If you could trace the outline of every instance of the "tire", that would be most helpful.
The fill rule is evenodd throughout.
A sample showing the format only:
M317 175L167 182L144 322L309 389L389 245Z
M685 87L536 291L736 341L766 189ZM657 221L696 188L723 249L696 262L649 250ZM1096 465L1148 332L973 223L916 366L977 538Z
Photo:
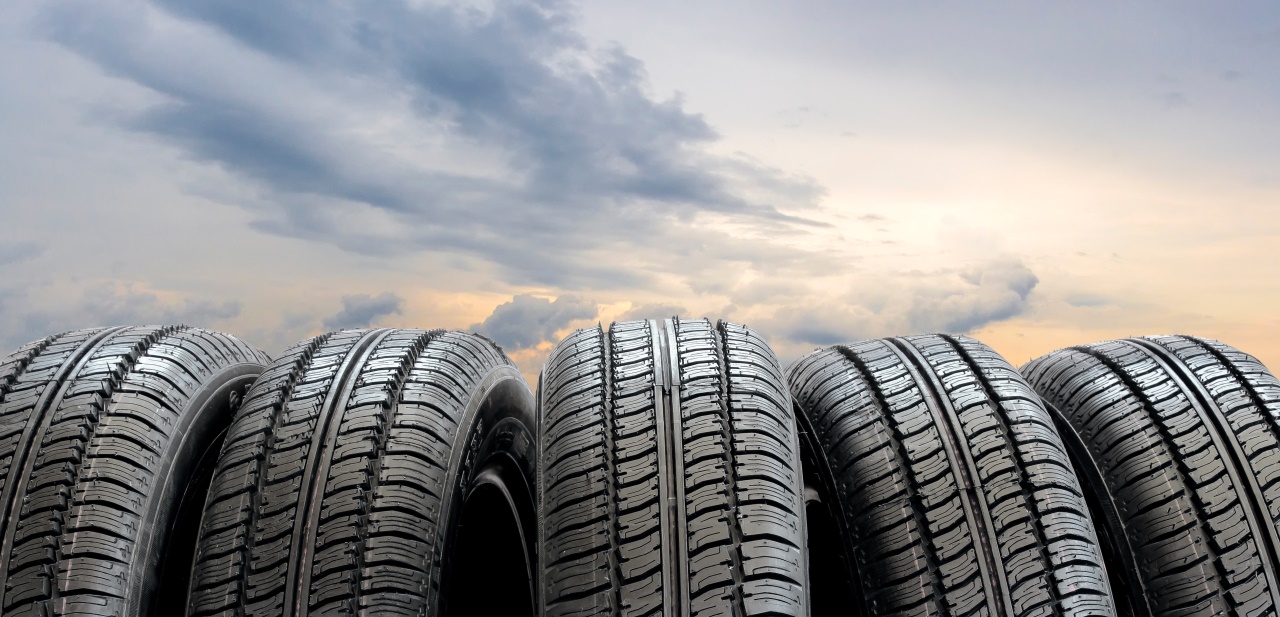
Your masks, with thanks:
M1019 374L989 347L966 337L924 335L869 341L817 350L789 366L788 377L811 469L806 470L813 503L809 513L831 519L827 536L811 535L811 546L839 547L839 559L826 560L836 589L815 589L815 614L1047 616L1116 615L1097 540L1076 476L1046 410Z
M187 614L251 616L481 614L467 608L470 595L502 607L505 614L531 613L530 565L533 511L534 398L524 378L494 343L475 335L459 332L375 329L334 332L301 342L272 364L256 383L230 427L204 509ZM486 569L463 576L458 572L482 565Z
M552 350L539 383L540 454L539 491L541 615L807 615L807 581L798 443L789 401L773 352L755 333L741 325L674 319L614 323L607 332L598 327L573 333Z
M40 615L127 616L181 614L183 598L169 590L185 587L198 514L217 447L231 419L232 409L268 360L265 355L231 336L192 328L151 326L86 329L49 337L22 347L0 363L0 529L4 529L0 558L4 616Z
M1076 456L1082 468L1092 467L1097 481L1084 485L1095 504L1100 525L1113 539L1112 568L1131 592L1134 615L1276 615L1280 600L1277 582L1280 527L1280 383L1256 359L1219 342L1183 336L1158 336L1110 341L1056 351L1024 365L1022 373L1075 434L1081 445Z

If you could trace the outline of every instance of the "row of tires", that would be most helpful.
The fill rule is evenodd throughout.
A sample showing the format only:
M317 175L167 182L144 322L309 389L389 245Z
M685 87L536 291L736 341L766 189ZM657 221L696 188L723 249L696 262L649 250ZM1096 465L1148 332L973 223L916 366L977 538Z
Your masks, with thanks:
M385 329L339 331L302 341L275 360L232 336L189 327L118 327L72 331L25 345L0 362L0 615L182 615L204 616L355 615L834 615L889 616L1277 615L1280 604L1280 383L1253 357L1218 342L1179 336L1128 339L1059 350L1016 369L978 340L946 335L898 337L819 349L782 369L763 338L740 324L678 319L625 322L574 332L552 350L534 392L502 350L484 337L461 332Z

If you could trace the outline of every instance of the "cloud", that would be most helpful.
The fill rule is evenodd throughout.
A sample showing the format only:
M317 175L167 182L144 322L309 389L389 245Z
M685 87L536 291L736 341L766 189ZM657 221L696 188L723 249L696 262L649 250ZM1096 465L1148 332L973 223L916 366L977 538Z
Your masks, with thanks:
M827 114L823 112L815 110L808 106L801 106L793 108L785 109L777 113L783 120L783 125L785 128L792 129L800 128L806 121L815 116L826 118Z
M277 357L286 349L302 339L321 334L331 329L322 327L318 315L305 312L292 312L285 309L276 321L259 322L234 331L241 339L252 343L272 357Z
M375 296L364 294L342 296L343 309L333 316L326 318L323 322L324 327L333 330L368 327L382 317L402 313L404 299L396 294L388 291Z
M845 299L812 298L810 304L791 304L778 310L772 318L761 321L762 329L776 337L779 345L829 345L871 338L929 332L969 333L990 324L1005 320L1026 312L1029 307L1028 298L1040 280L1020 259L1005 257L984 262L962 269L946 269L927 273L917 272L877 281L865 281L857 294Z
M966 269L958 273L961 284L942 284L916 289L911 307L907 312L912 330L968 333L990 323L1010 318L1026 310L1028 296L1039 282L1038 278L1020 259L1004 258Z
M673 316L690 317L686 308L678 305L661 303L652 303L635 306L616 318L616 321L642 320L653 319L665 319Z
M1164 110L1168 111L1180 108L1190 107L1190 102L1182 92L1174 92L1168 92L1161 96L1161 102Z
M90 325L129 325L153 323L184 323L188 325L204 326L237 317L242 310L241 303L237 301L218 302L213 300L184 297L176 301L165 301L155 292L138 289L131 285L106 283L87 288L84 292L77 311L89 318L85 323L68 327L84 327Z
M470 329L492 339L509 351L532 348L545 341L556 341L558 332L567 328L573 321L596 318L599 309L595 303L583 301L573 296L560 296L553 301L548 299L527 294L513 296L511 301L499 305L484 321L472 325Z
M189 296L174 292L148 289L134 282L106 281L85 286L75 295L56 292L54 301L42 294L48 290L30 293L19 290L0 290L0 344L9 349L54 333L91 327L123 325L178 324L211 328L239 317L242 311L242 303L233 299L224 301Z
M29 242L15 242L10 244L0 245L0 266L7 266L24 262L39 256L43 252L44 247L35 243Z
M726 217L779 233L800 233L819 224L798 214L813 210L824 188L746 157L712 154L708 148L719 136L701 115L687 111L678 96L660 100L649 93L643 64L620 47L594 48L578 33L571 5L554 1L502 1L484 9L447 3L242 3L165 1L121 4L74 0L55 4L41 18L46 35L113 74L158 94L157 104L123 115L120 125L172 145L189 159L218 167L258 188L258 195L238 203L255 213L257 230L329 243L356 253L387 255L424 251L467 255L497 265L504 283L595 289L645 284L650 271L630 267L628 255L647 255L660 271L680 271L656 246L699 216ZM714 253L708 261L730 259Z
M17 290L11 289L0 289L0 320L3 320L6 314L8 307L13 300L21 297L21 293Z
M865 307L829 303L824 307L809 307L789 306L779 310L776 316L762 324L764 332L780 342L788 342L814 346L828 346L887 335L876 326L877 315Z
M746 306L764 305L790 302L797 298L808 296L812 294L802 276L789 277L785 276L772 276L755 279L736 286L729 293L730 299L735 305Z

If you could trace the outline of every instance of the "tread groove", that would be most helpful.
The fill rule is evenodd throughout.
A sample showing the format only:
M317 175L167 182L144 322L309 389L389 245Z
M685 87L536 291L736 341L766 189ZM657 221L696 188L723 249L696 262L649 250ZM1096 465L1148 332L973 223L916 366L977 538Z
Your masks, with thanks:
M911 459L906 451L900 427L889 412L891 408L879 381L873 377L871 370L859 356L848 346L841 345L834 348L846 359L873 396L875 408L884 424L891 432L890 437L896 465L908 479L908 485L918 485L918 481L911 466L905 463ZM943 579L937 552L930 541L920 541L920 545L924 553L926 567L930 573L929 584L933 591L933 597L939 599L944 597L945 593L941 583ZM911 514L917 530L923 532L929 528L922 515L924 509L920 491L914 491L911 497L916 507L911 508Z
M289 548L289 581L285 588L284 607L300 617L309 615L308 591L311 586L318 520L322 508L310 506L321 503L325 481L329 471L336 442L338 428L355 384L352 377L359 372L380 341L390 334L392 330L371 330L366 332L346 351L316 416L316 425L311 435L311 442L304 466L298 500L294 508L295 521Z
M1137 400L1159 435L1166 451L1173 451L1169 428L1159 420L1161 416L1143 387L1115 360L1102 351L1088 346L1069 347L1070 350L1087 355L1106 367L1124 386L1132 397ZM1211 516L1205 503L1197 491L1187 491L1188 498L1195 509L1198 526L1205 537L1212 538L1215 534L1208 521ZM1218 580L1225 585L1230 579L1219 554L1208 542L1199 549L1204 551L1205 561L1211 562ZM1184 486L1195 486L1191 479L1191 470L1187 468L1185 459L1178 456L1171 456L1174 464L1170 469ZM1213 591L1217 596L1225 596L1225 589Z
M733 605L738 614L746 615L743 596L741 592L744 580L742 571L744 558L741 551L743 535L739 514L740 509L736 488L738 484L737 471L735 465L733 423L729 408L731 386L729 376L731 369L729 365L730 357L728 346L728 335L722 322L712 332L717 344L717 359L721 376L720 406L723 428L722 436L725 453L725 470L728 487L726 491L730 536L733 546L730 552L732 560L730 567L733 580Z
M48 391L57 393L46 401L43 414L37 416L38 423L32 424L42 438L29 442L24 439L22 443L40 443L42 450L47 447L51 425L66 399L68 389L116 336L131 330L123 327L105 329L96 333L76 352L82 352L79 361L65 363L64 368L75 366L70 372L62 373L63 377L55 387L49 387ZM87 446L93 437L97 422L110 402L110 396L123 380L139 357L158 340L178 329L170 327L157 329L130 347L128 355L122 355L114 365L106 380L99 389L95 420L91 422L88 434L76 437L84 445L66 471L68 477L75 479L79 477L86 455ZM47 510L30 510L22 511L13 509L14 504L6 509L6 513L12 520L13 531L6 532L2 574L6 575L11 587L16 571L11 556L12 549L19 544L12 534L22 525L24 519ZM32 477L37 473L38 459L28 458L19 469L19 476L10 475L14 489L10 500L16 502L18 496L29 497ZM47 601L52 602L60 596L62 590L56 583L56 572L47 572L49 580ZM56 542L53 555L54 565L64 560L63 542ZM63 515L73 507L69 500L51 509ZM19 599L9 603L10 594L6 588L4 608L9 609L25 600ZM37 485L37 491L45 486Z
M992 415L998 420L993 428L1000 431L1006 443L1013 443L1008 417L1003 412L1001 398L995 391L973 357L967 352L956 338L943 334L938 337L947 342L974 375L976 380L986 395L995 411ZM1049 601L1055 606L1059 605L1057 568L1051 567L1053 563L1048 546L1050 543L1044 525L1045 512L1035 499L1025 499L1026 505L1031 512L1031 517L1042 562L1047 566L1046 573L1054 579L1048 587ZM1026 468L1017 452L1013 452L1010 460L1017 476L1023 493L1016 497L1023 497L1034 494L1036 488L1031 485Z
M614 378L614 357L612 328L607 332L597 324L603 358L603 366L601 384L601 394L604 405L603 419L604 423L606 472L606 501L609 507L607 516L609 523L609 565L612 575L609 579L609 583L615 607L623 607L623 583L622 558L620 546L620 539L622 535L619 513L619 484L617 467L619 460L615 438L617 427L617 408ZM562 527L561 532L568 531L571 527ZM593 525L597 521L588 521ZM583 471L589 472L589 468Z
M988 536L983 530L994 530L995 526L986 502L978 496L977 468L968 449L959 448L961 427L949 398L918 350L908 340L893 338L889 342L907 367L913 372L923 394L935 401L928 408L940 412L934 415L935 424L944 436L943 445L955 477L961 481L960 495L966 511L972 537L981 538ZM992 615L1012 616L1016 614L1010 604L1007 582L998 573L1005 571L1003 565L987 542L978 542L981 546L980 554L984 556L979 562L987 588L986 601ZM1002 591L1003 598L995 598L993 591L998 589ZM963 461L956 450L964 451ZM983 520L977 518L980 512Z
M359 519L362 526L367 526L371 516L374 500L379 484L382 463L387 451L390 427L395 425L395 412L413 367L424 350L443 330L429 330L421 333L415 338L396 374L396 379L389 396L390 408L384 411L385 420L378 424L376 449L369 463L368 484ZM351 607L358 614L364 580L363 574L368 566L368 551L365 542L359 542L355 544L354 564Z
M275 392L279 395L266 430L266 435L261 456L256 458L254 463L256 482L250 496L250 501L245 529L244 547L240 550L245 564L241 569L241 576L237 577L238 597L245 598L249 584L250 570L248 559L256 546L254 530L257 526L263 509L262 497L268 482L265 468L275 449L277 431L284 419L286 404L292 397L296 387L310 365L314 356L327 342L331 337L331 333L312 338L301 351L283 382L276 386ZM239 617L246 617L244 606L239 606L236 611ZM211 491L210 499L216 495Z
M1220 473L1192 485L1197 488L1208 485L1224 475L1229 476L1233 486L1244 488L1245 492L1238 489L1233 502L1242 506L1249 532L1247 537L1254 540L1255 550L1266 557L1262 564L1274 606L1280 611L1280 589L1277 585L1277 571L1280 567L1276 552L1280 545L1274 525L1263 525L1260 520L1271 521L1271 517L1264 514L1266 499L1251 468L1244 462L1248 460L1244 455L1237 440L1231 438L1232 432L1222 424L1226 420L1211 395L1204 391L1204 387L1191 369L1176 356L1157 343L1143 339L1124 339L1143 350L1159 362L1171 378L1180 382L1178 390L1187 394L1204 427L1209 430L1211 439L1207 441L1203 450L1213 447L1227 459ZM1219 553L1231 554L1230 547L1224 547ZM1240 493L1247 492L1253 498L1247 499ZM1187 458L1194 457L1194 453L1188 453ZM1234 504L1229 502L1222 510Z
M805 614L803 578L803 528L794 513L800 501L799 489L778 480L799 470L790 418L771 407L771 401L788 401L775 363L766 371L772 356L753 335L736 325L732 342L709 320L632 320L610 324L606 340L598 330L575 330L552 350L539 384L542 427L555 426L540 436L541 537L540 564L543 612L550 617L594 615L677 615L688 617L791 615ZM753 359L738 365L738 357Z

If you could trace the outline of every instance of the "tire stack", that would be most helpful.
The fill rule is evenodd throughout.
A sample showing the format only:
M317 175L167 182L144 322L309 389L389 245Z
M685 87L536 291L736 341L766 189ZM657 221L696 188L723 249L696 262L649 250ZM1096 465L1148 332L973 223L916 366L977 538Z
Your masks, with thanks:
M853 342L817 350L783 368L761 335L740 324L676 318L625 322L574 331L551 350L534 391L499 346L479 335L441 330L363 329L328 333L300 342L274 360L232 336L183 326L112 327L73 331L32 342L0 362L0 615L184 615L212 617L362 615L986 616L990 617L1276 615L1280 606L1280 383L1255 358L1218 342L1179 335L1126 339L1058 350L1016 369L983 343L962 336L922 335Z

